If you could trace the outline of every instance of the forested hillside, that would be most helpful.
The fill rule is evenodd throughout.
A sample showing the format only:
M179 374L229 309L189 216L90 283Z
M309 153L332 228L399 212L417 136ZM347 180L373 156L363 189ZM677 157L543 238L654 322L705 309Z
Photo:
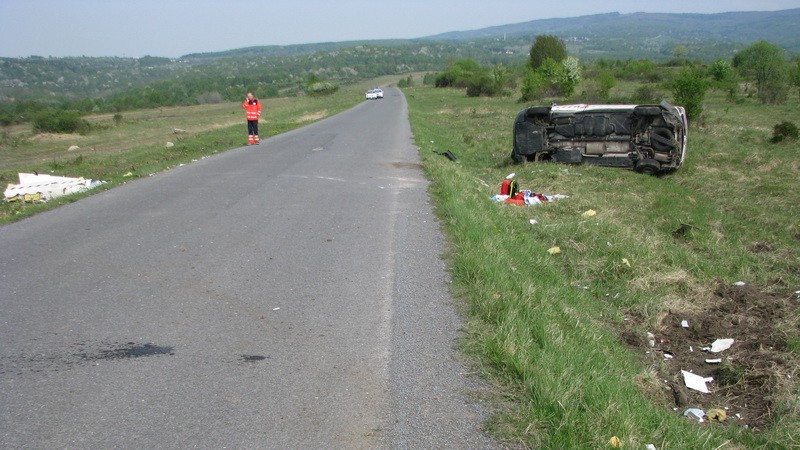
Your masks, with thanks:
M787 50L789 56L800 53L800 38L796 24L800 22L800 9L784 11L713 14L605 14L564 19L548 19L465 32L456 32L413 40L389 40L250 47L222 52L191 54L175 59L148 56L141 58L104 57L100 58L79 57L57 58L34 56L23 58L0 58L0 110L4 123L15 120L43 105L81 111L120 111L134 108L218 102L239 99L243 90L254 90L261 98L302 92L308 80L325 80L339 85L386 75L445 70L453 61L468 58L487 66L521 67L525 65L531 45L537 35L550 34L564 39L570 54L582 61L645 59L656 62L674 59L710 62L718 58L731 59L738 50L759 39L769 40Z
M670 59L676 52L691 59L712 60L721 57L731 58L738 49L761 39L775 43L793 54L800 54L800 36L797 25L800 21L800 8L782 11L756 12L734 12L714 14L671 14L641 13L625 14L613 13L574 17L537 20L470 31L444 33L426 38L439 41L459 42L490 39L503 40L509 45L531 42L536 35L545 34L555 35L567 41L571 53L583 59L609 58L614 59L638 58L657 59Z

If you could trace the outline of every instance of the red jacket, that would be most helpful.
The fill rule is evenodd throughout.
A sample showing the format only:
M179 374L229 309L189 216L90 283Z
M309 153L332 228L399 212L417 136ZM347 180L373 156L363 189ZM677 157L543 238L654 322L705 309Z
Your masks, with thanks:
M242 105L246 112L246 119L249 121L259 120L262 112L262 108L261 104L256 98L251 101L245 100Z

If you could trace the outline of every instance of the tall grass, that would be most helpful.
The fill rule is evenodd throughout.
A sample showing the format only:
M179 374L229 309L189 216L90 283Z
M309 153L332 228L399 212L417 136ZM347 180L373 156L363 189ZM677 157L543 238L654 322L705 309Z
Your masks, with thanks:
M673 175L657 178L619 169L532 163L513 167L510 163L512 122L521 105L508 99L467 98L462 91L416 87L407 89L412 125L440 218L452 243L448 256L456 292L464 301L469 335L464 347L479 359L482 371L494 381L511 406L494 417L490 428L502 438L536 448L605 448L612 436L619 436L625 448L643 448L648 442L662 448L791 447L799 434L796 383L785 390L783 416L769 432L755 434L732 425L700 427L673 413L666 384L617 338L630 317L643 318L643 327L656 328L665 310L691 311L704 308L716 283L744 280L774 291L800 286L799 233L798 142L773 145L766 141L775 122L800 120L797 100L779 109L746 102L738 105L727 104L722 95L710 95L706 109L706 126L690 129L688 164ZM509 172L516 172L520 186L540 193L567 194L570 198L532 207L517 207L489 201ZM769 242L777 251L756 254L747 249L759 242ZM692 225L691 231L680 239L672 234L683 223ZM459 158L455 163L434 153L450 149ZM546 249L558 245L562 252L551 256ZM599 212L594 218L581 215L590 208Z

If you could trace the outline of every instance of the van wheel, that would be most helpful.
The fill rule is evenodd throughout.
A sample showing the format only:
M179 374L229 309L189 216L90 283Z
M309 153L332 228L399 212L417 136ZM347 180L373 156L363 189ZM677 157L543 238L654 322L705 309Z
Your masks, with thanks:
M653 159L645 159L638 162L635 169L637 172L648 175L655 175L659 173L661 166L659 162Z
M671 150L675 148L674 139L674 135L672 131L666 128L653 128L651 132L650 141L652 147L657 150L662 151L667 151Z
M527 159L525 156L517 154L518 153L513 153L512 156L514 163L519 164L523 163L527 161Z

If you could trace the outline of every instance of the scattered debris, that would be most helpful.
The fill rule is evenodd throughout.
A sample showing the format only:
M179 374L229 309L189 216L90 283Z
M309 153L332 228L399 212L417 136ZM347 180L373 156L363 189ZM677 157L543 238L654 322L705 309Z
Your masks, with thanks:
M452 161L456 161L457 159L457 157L449 150L448 150L444 152L438 152L434 151L434 153L447 157L448 159Z
M703 377L699 375L689 372L681 370L686 387L693 390L705 393L709 393L708 386L707 388L706 383L714 381L712 377Z
M556 246L554 246L547 250L547 252L551 255L553 255L561 253L560 247Z
M504 202L522 206L529 205L527 206L550 202L559 199L570 198L566 195L560 194L547 194L535 193L530 190L520 190L517 183L513 178L516 174L511 172L501 184L500 193L493 196L491 199L498 202Z
M76 145L72 145L66 150L70 152L80 150L80 147Z
M18 173L20 183L16 185L9 184L4 192L5 199L10 202L45 202L53 198L87 190L103 184L103 181L89 179L57 176L26 173Z
M673 401L676 415L690 407L701 408L707 412L714 408L726 409L728 419L756 432L769 429L780 414L775 399L794 395L790 388L798 366L798 358L787 339L787 327L795 325L800 317L800 303L796 300L800 286L790 288L780 283L762 287L748 281L747 286L737 287L731 283L719 283L712 288L702 309L668 311L654 324L635 313L629 313L619 328L619 337L643 358L646 364L653 367L658 378L668 381L669 388L657 395L656 402ZM680 370L713 378L713 384L708 384L709 394L686 388ZM718 354L700 350L721 337L735 338L731 348ZM665 362L662 350L667 350L675 356L673 362ZM680 327L682 319L690 324L689 328ZM707 420L709 425L718 423Z
M645 450L657 450L657 447L653 444L647 444L645 448L647 449Z
M582 217L587 218L595 216L597 213L595 210L591 209L590 209L582 213Z
M734 342L734 339L730 338L724 339L718 339L714 341L710 347L704 347L703 350L705 351L709 351L713 353L718 353L726 350L730 348Z
M678 228L673 231L672 234L673 237L677 238L686 236L693 228L694 230L694 226L690 224L681 223Z
M186 130L178 128L173 128L173 133L176 134L185 133L186 131Z
M743 281L738 281L734 283L734 286L741 287L745 286L747 284Z
M701 409L697 408L688 408L683 414L684 416L699 422L703 422L706 416L705 412Z
M167 143L166 141L165 147L168 148L174 147L175 144L172 142L168 141Z
M631 267L631 265L628 259L626 258L622 258L622 263L628 267Z
M681 323L681 327L684 328L689 328L689 324L687 320L682 320Z
M619 448L622 446L622 442L620 438L616 436L612 436L609 440L609 446L613 448Z
M277 311L280 310L280 307L275 307L277 308L273 308L273 311Z
M715 408L708 411L707 416L709 420L719 422L724 422L727 418L727 414L725 410L719 408Z
M535 225L539 223L536 219L530 219L529 223L532 225Z

